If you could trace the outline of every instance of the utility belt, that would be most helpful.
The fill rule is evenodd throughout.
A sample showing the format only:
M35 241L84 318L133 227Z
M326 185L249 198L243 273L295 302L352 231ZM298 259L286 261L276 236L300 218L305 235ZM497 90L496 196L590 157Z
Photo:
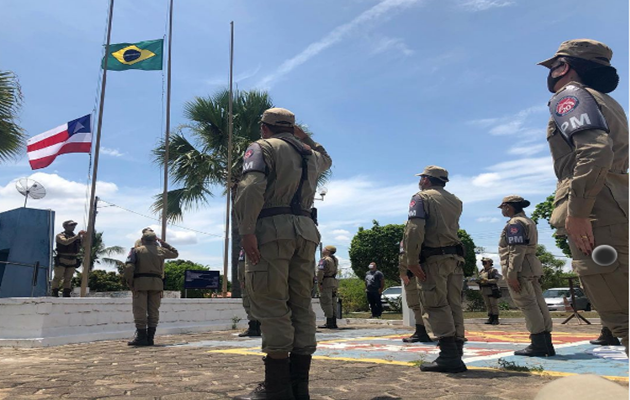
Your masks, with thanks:
M76 256L55 255L54 260L55 267L56 266L67 268L77 268L81 265L82 259ZM75 259L74 263L69 264L61 262L61 258L68 259Z
M323 277L324 279L329 278L336 278L336 274L329 276L325 276Z
M261 210L260 214L258 215L258 219L270 217L278 215L291 215L306 216L316 220L313 216L313 212L302 210L294 210L290 207L272 207Z
M161 274L149 273L135 273L134 276L134 278L145 277L150 277L162 279L162 275Z
M439 255L457 255L465 258L465 247L461 244L456 244L458 245L442 247L437 248L423 247L420 254L420 263L426 262L429 257Z

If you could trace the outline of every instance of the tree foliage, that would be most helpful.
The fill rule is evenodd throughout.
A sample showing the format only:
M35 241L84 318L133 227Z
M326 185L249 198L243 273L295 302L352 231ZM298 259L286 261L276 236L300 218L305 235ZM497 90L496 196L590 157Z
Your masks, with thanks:
M22 127L18 124L18 115L20 111L22 102L22 94L18 79L11 71L0 71L0 162L16 159L21 155L24 149L26 141L26 134Z
M88 279L88 286L91 292L124 291L129 289L124 285L121 274L115 272L109 272L102 270L94 270L90 272ZM73 279L73 286L78 288L81 284L82 275L79 271Z
M566 263L564 260L559 260L542 245L537 245L536 257L541 261L543 267L542 288L545 289L552 287L565 286L567 285L566 278L567 276L578 277L572 273L564 273L563 268Z
M391 224L382 226L374 219L372 229L365 229L361 226L357 233L352 239L349 252L351 267L355 274L360 278L364 277L368 269L369 263L376 262L378 268L384 275L386 279L398 282L400 281L398 268L399 262L399 246L404 234L404 224ZM465 230L459 229L458 236L466 249L464 272L466 276L470 276L474 274L476 267L475 245L472 239Z
M546 220L549 225L552 229L556 229L550 224L551 215L554 209L554 204L555 194L548 196L544 201L536 205L535 209L531 216L531 219L538 224L538 221L541 219ZM553 236L556 242L556 245L567 257L571 257L571 253L569 245L566 236L558 237L554 232Z

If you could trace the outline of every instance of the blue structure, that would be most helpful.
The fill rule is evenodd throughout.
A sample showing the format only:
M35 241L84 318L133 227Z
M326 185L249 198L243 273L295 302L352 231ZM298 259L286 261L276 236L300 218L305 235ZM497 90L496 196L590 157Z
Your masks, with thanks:
M29 297L46 296L52 271L51 262L54 239L54 211L28 208L20 208L0 213L0 298L9 297ZM39 262L39 267L36 272L35 264Z

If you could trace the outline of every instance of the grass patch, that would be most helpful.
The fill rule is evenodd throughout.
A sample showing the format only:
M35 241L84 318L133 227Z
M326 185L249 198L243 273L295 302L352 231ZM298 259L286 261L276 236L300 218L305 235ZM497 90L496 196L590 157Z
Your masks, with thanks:
M421 354L419 359L411 362L412 366L416 367L420 368L419 367L427 362L426 360L426 356L422 354Z
M500 369L508 371L523 372L531 372L540 373L544 372L544 368L541 365L530 367L518 365L514 362L508 361L500 357L497 361Z

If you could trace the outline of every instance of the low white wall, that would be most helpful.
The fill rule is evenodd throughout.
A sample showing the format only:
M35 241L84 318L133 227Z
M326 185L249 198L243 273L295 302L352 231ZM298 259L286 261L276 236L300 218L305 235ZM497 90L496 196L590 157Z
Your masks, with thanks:
M135 330L130 298L61 298L43 297L41 298L8 298L0 299L0 346L23 347L40 347L103 340L130 338ZM160 310L160 319L157 335L199 332L231 329L236 318L241 320L236 324L240 329L248 325L241 299L183 299L163 298ZM319 321L325 320L318 299L313 299L313 308Z

